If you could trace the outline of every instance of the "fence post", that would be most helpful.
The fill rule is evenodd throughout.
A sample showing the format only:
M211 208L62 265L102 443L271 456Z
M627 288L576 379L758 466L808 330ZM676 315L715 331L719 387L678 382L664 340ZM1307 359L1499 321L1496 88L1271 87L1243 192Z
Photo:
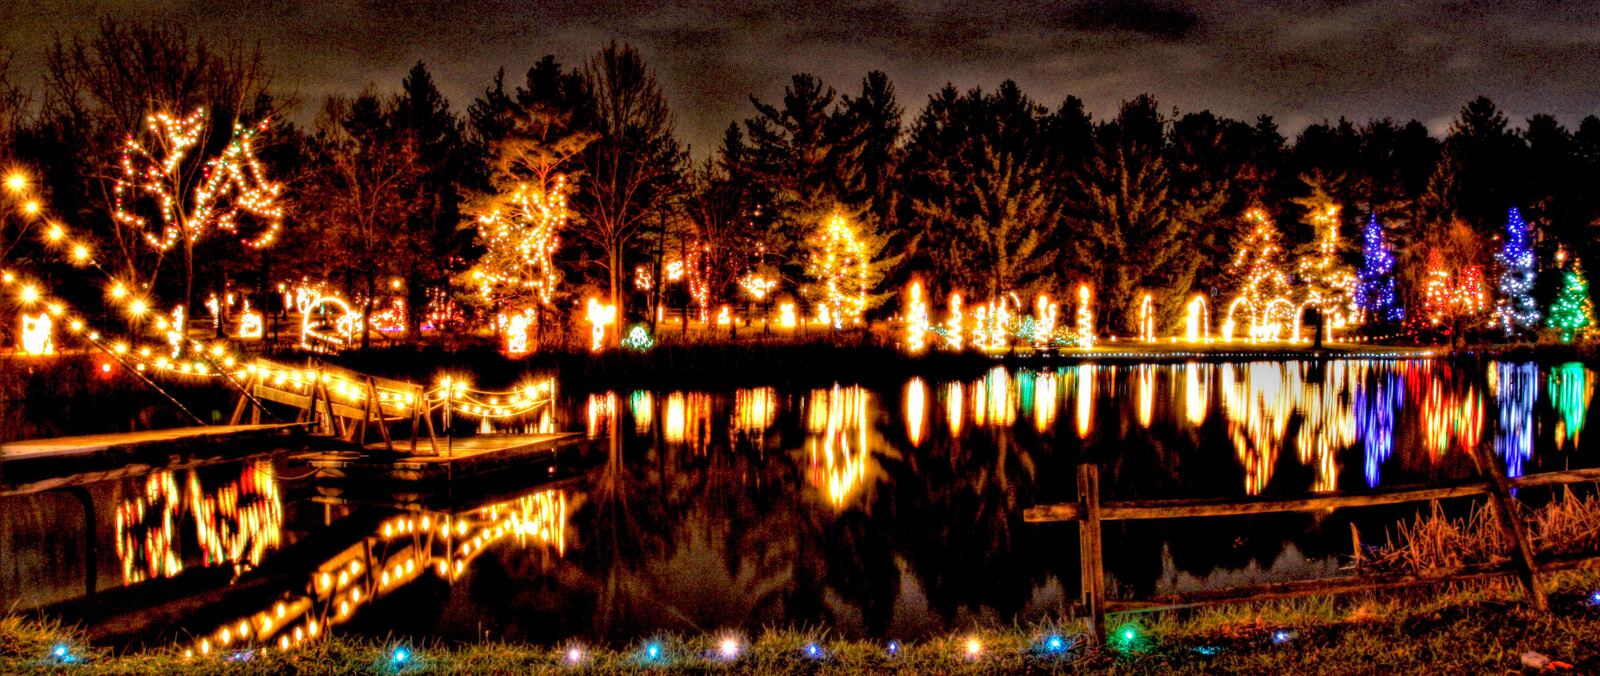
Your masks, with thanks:
M1102 542L1100 517L1099 470L1097 464L1079 464L1077 475L1077 493L1082 515L1079 525L1079 533L1082 601L1087 613L1088 630L1096 644L1104 643L1107 633L1105 622L1105 581L1102 554Z
M1525 524L1520 516L1513 510L1518 503L1511 495L1509 482L1487 446L1480 444L1472 455L1479 473L1485 478L1489 489L1489 501L1502 530L1516 550L1513 557L1525 590L1533 607L1546 613L1549 609L1546 589L1540 576L1533 546Z

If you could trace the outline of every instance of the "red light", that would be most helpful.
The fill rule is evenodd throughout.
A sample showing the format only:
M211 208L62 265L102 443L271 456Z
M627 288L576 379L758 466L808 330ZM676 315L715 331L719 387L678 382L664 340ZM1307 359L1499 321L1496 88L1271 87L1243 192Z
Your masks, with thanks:
M104 374L110 374L112 370L111 364L107 363L101 363L99 370Z

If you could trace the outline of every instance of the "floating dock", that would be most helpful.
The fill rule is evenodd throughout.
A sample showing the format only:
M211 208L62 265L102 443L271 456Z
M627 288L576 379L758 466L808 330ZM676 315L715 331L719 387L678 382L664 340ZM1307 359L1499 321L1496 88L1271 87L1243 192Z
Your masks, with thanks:
M317 478L378 480L400 482L448 481L476 477L527 463L556 459L564 453L581 453L592 440L575 433L552 433L548 434L486 434L438 441L439 454L390 451L383 442L365 445L361 450L342 450L307 453L293 458L315 469Z
M0 495L29 493L142 474L158 469L178 468L243 457L264 451L302 447L306 423L217 425L26 440L0 444Z

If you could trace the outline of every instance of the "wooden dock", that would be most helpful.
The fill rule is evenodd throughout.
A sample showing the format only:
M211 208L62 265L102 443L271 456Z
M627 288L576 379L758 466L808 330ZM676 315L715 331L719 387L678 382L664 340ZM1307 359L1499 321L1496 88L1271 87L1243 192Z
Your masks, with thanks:
M440 455L389 451L384 443L367 444L362 450L314 452L293 458L315 469L317 478L346 479L364 479L403 482L445 481L475 477L527 463L553 459L566 450L579 453L591 441L575 433L554 433L550 434L486 434L439 441Z
M142 474L153 470L190 466L241 457L269 450L299 448L306 423L204 426L25 440L0 444L0 495L27 493Z

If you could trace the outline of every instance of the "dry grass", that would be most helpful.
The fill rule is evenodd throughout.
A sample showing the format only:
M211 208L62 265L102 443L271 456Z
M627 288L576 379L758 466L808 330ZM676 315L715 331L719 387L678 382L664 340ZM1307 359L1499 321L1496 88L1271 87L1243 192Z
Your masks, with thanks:
M1542 553L1554 555L1568 555L1600 552L1600 494L1591 493L1582 497L1577 497L1568 486L1558 497L1539 509L1533 511L1530 517L1532 539L1537 550Z
M1357 552L1357 566L1365 571L1428 574L1475 565L1500 563L1510 558L1512 547L1489 506L1475 505L1465 517L1450 517L1436 500L1427 511L1397 525L1395 532L1387 533L1385 544ZM1516 502L1517 516L1525 521L1537 554L1555 556L1600 553L1600 494L1580 495L1567 488L1541 507L1529 509Z

